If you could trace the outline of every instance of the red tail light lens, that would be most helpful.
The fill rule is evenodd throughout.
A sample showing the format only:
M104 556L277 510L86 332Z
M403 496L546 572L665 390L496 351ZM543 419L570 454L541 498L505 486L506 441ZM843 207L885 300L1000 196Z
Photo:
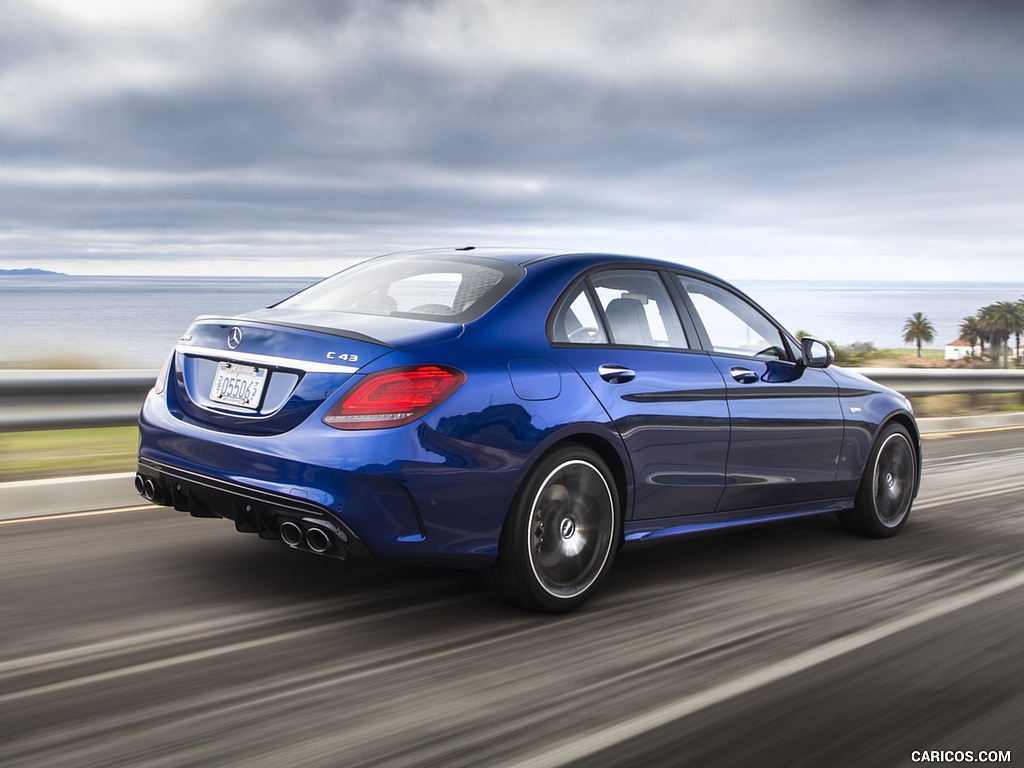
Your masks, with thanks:
M370 375L333 407L323 418L324 423L337 429L359 430L395 427L411 423L439 405L459 388L465 380L465 374L455 369L442 366L418 366L393 369Z

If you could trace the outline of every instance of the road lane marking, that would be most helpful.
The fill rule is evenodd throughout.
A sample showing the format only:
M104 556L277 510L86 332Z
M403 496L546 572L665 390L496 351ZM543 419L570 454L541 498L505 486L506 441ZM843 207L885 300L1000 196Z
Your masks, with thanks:
M59 520L65 519L100 516L128 513L150 510L167 509L148 504L134 507L126 507L78 512L69 512L50 515L32 516L0 520L0 526L36 522Z
M965 435L971 435L1024 429L1024 425L1019 425L1015 426L994 427L963 430L956 430L941 432L924 433L921 435L922 439L943 438Z
M923 493L913 502L912 510L920 510L938 507L953 506L962 502L976 501L981 499L1015 495L1020 492L1024 492L1024 483L1017 482L1015 483L1003 483L996 487L983 490L968 490L955 493L947 493L936 495L929 493Z
M587 758L606 749L703 710L792 676L811 668L866 647L904 631L1024 586L1023 572L938 601L917 612L821 645L698 693L686 696L615 725L605 726L546 748L522 759L511 760L501 764L506 768L551 768Z
M0 488L7 489L46 487L55 485L86 484L125 480L129 481L135 476L135 472L119 472L114 473L83 475L76 475L60 477L30 479L26 480L13 480L0 483Z

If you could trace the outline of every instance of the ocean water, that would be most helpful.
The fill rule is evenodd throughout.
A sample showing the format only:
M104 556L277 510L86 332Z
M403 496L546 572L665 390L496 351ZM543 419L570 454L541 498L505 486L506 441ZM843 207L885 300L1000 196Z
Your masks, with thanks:
M958 337L960 322L984 306L999 301L1015 301L1024 297L1024 282L975 282L783 281L748 281L735 283L792 332L803 330L813 335L844 345L856 342L871 342L878 348L908 347L902 339L904 321L913 313L922 312L935 327L935 340L925 347L941 348Z
M315 282L317 278L279 278L101 277L0 275L0 297L4 330L0 345L0 367L31 367L40 363L57 368L63 360L77 366L112 368L159 368L183 332L197 315L229 315L268 306Z
M195 317L202 314L229 315L270 305L315 282L317 278L277 278L101 277L0 275L0 317L4 323L0 341L0 367L12 368L65 363L70 366L159 368L177 339ZM936 328L935 348L957 338L959 321L985 305L1000 300L1016 300L1024 296L1024 283L1013 283L746 281L737 285L792 331L802 330L837 343L870 342L879 348L907 346L901 341L903 321L914 312L923 312Z

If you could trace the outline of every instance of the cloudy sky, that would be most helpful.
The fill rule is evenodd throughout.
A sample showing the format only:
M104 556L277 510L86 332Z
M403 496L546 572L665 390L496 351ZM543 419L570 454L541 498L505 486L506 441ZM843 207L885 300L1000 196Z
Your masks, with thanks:
M341 260L399 249L447 245L531 245L638 253L672 258L733 278L1024 279L1024 2L680 0L0 0L0 267L38 266L75 273L264 274L322 275L335 271Z

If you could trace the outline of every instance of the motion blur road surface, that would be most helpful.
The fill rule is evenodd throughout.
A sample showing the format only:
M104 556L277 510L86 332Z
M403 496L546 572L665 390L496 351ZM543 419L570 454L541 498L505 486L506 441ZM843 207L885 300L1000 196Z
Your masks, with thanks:
M282 544L235 532L231 523L152 508L96 515L0 523L0 764L4 766L601 766L910 766L919 750L1009 751L1014 765L1024 763L1024 502L1024 429L926 439L924 489L902 535L880 542L846 535L832 518L718 536L622 554L597 597L576 614L553 617L528 614L498 603L473 573L348 564L290 551Z

